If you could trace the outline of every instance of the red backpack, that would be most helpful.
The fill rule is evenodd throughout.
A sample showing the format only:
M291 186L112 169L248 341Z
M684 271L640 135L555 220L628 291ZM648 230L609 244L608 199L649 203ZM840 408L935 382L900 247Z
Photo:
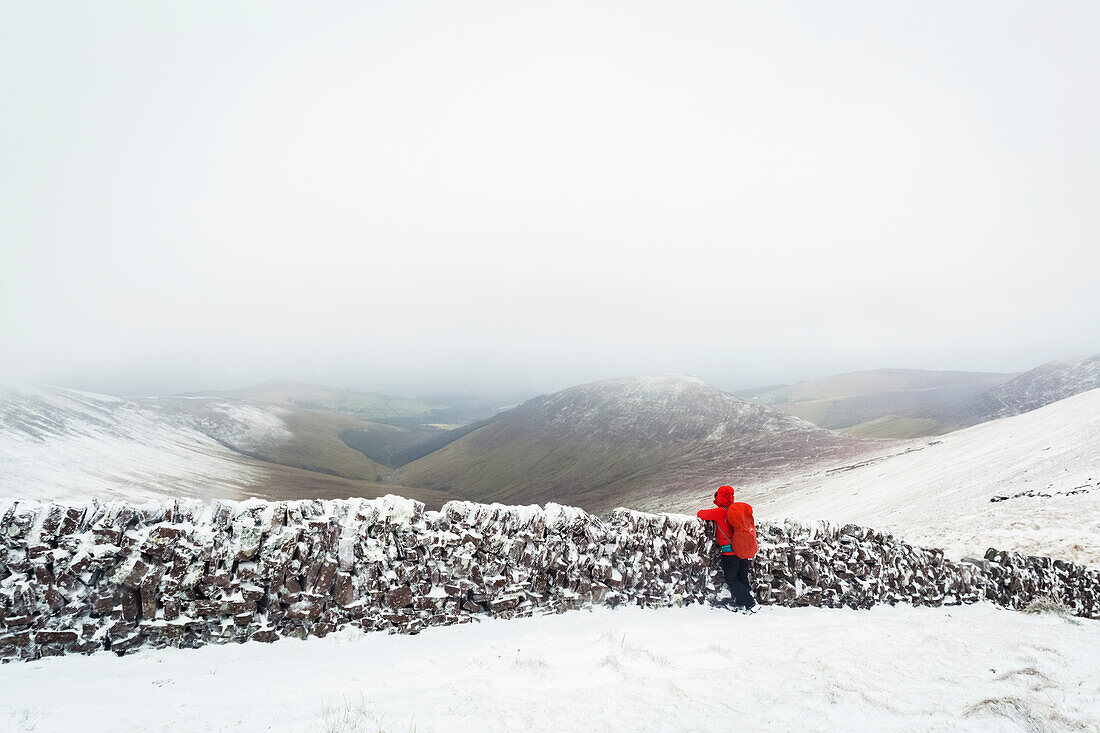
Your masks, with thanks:
M739 558L746 559L754 557L758 550L756 530L751 506L743 502L733 502L727 509L727 521L733 531L731 541L732 552Z

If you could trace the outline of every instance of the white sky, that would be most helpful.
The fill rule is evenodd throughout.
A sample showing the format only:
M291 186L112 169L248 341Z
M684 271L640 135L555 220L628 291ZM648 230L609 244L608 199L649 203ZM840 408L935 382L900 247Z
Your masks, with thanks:
M363 388L402 390L489 386L550 389L599 378L648 373L692 373L728 387L796 380L852 369L897 366L1013 371L1058 357L1100 352L1100 5L1094 3L699 3L683 2L61 3L0 1L0 371L9 376L109 391L173 391L290 377Z

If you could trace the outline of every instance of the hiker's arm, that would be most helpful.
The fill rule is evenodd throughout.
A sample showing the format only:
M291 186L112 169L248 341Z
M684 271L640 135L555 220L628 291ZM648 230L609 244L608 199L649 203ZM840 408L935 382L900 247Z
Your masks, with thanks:
M697 517L706 521L717 521L725 516L725 510L719 507L701 510L697 511Z

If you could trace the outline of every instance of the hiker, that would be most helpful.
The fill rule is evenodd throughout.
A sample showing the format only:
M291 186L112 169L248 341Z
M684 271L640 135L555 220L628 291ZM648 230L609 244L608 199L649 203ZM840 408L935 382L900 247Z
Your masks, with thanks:
M751 558L755 556L758 548L752 509L749 504L735 501L734 490L731 486L720 486L714 496L715 508L701 510L696 513L698 518L715 523L718 543L721 551L721 562L725 579L731 593L735 610L752 611L757 604L749 584L748 573Z

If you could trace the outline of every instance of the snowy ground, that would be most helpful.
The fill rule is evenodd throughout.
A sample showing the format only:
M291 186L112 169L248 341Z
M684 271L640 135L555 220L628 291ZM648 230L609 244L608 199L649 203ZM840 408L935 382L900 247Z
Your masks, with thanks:
M287 432L274 410L239 403L193 400L129 400L50 387L0 386L0 496L42 499L86 498L143 500L164 495L207 498L221 486L244 490L262 481L267 474L251 460L227 446L249 447Z
M880 607L870 611L768 608L748 617L713 608L599 609L554 616L429 629L414 637L343 631L323 639L142 652L122 659L109 654L0 665L0 730L69 731L482 731L486 730L581 731L775 730L916 731L1097 730L1100 725L1100 623L1047 615L1028 615L983 605L951 608Z
M738 497L753 504L757 520L787 517L851 522L889 531L909 542L944 549L949 556L981 555L991 546L1100 566L1100 388L1071 397L1029 413L990 422L936 438L912 442L908 453L894 447L889 457L831 471L817 471L796 478L743 488ZM1010 498L994 503L989 499L1002 496Z

